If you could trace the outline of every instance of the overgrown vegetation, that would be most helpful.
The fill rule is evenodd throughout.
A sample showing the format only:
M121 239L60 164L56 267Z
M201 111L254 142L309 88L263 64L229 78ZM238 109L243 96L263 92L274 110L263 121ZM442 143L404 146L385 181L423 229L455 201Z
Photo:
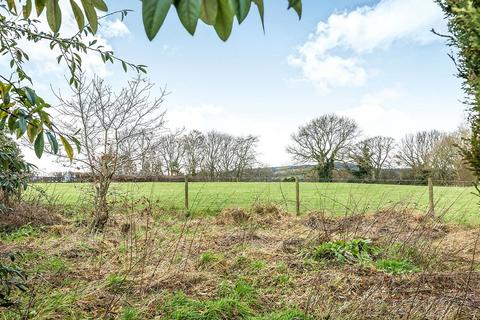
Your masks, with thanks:
M23 223L12 229L3 228L0 244L13 252L24 251L10 266L27 271L28 277L23 278L26 291L14 290L10 292L11 304L0 311L5 319L98 318L133 319L191 319L308 320L328 318L395 318L410 311L419 318L431 318L440 313L453 317L458 314L465 318L474 317L477 309L469 302L479 298L480 276L477 270L479 262L477 254L472 262L472 254L475 250L475 235L479 229L446 225L397 208L368 215L354 215L341 218L330 218L315 212L299 217L292 216L271 204L256 203L250 210L228 209L216 216L185 216L183 212L165 210L160 204L144 199L134 201L126 198L117 202L101 236L92 236L88 231L88 217L83 213L61 213L65 220L46 219L41 223L33 218L35 214L23 216ZM445 293L462 298L444 301Z

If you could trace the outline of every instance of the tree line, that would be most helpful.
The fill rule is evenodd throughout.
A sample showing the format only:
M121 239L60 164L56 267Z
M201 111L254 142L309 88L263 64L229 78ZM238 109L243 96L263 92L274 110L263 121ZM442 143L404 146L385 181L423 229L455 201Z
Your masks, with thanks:
M315 165L316 174L319 180L330 180L340 175L373 181L392 178L399 179L424 180L429 177L442 182L455 181L473 181L474 178L463 158L461 149L470 133L467 128L460 128L454 132L447 133L433 130L407 134L398 142L393 138L385 136L362 137L357 123L352 119L331 114L327 114L314 119L302 126L291 136L292 142L286 149L298 163L307 163ZM394 168L398 174L392 173Z
M206 132L195 130L184 132L186 130L176 130L162 135L152 141L150 145L141 152L141 156L135 160L128 150L122 150L119 154L123 164L119 167L118 174L130 176L170 176L187 175L193 177L199 177L213 180L217 178L234 178L241 179L247 170L255 167L258 162L256 149L258 141L258 137L252 135L242 136L237 136L213 130Z

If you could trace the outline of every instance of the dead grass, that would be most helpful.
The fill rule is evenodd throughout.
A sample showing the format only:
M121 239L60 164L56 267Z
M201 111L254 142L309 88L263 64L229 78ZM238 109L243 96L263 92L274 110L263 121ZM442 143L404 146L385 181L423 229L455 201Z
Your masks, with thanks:
M222 306L224 287L236 288L240 280L248 283L248 293L226 296L248 307L248 311L267 320L272 312L297 309L313 319L472 319L480 317L480 259L476 248L480 230L446 224L405 211L387 210L370 215L358 215L330 219L320 212L313 212L301 217L294 217L274 206L255 205L251 210L226 209L217 217L189 217L156 209L151 203L145 202L143 211L135 212L126 206L117 210L104 234L91 235L86 228L73 226L66 218L50 218L42 222L48 226L34 235L0 243L0 251L23 252L18 264L29 272L30 292L23 296L18 308L27 318L44 319L115 318L127 319L125 314L134 310L138 316L130 319L175 319L164 306L173 303L179 290L198 303L216 300ZM418 271L397 275L387 274L372 264L358 263L343 264L312 260L306 253L318 245L331 240L371 239L374 245L398 259L409 259L418 267ZM29 211L27 222L39 227L42 219ZM185 305L177 306L184 314L176 319L211 319L189 317ZM20 319L16 312L4 310L4 319ZM245 319L237 312L218 319ZM190 301L189 308L198 305Z

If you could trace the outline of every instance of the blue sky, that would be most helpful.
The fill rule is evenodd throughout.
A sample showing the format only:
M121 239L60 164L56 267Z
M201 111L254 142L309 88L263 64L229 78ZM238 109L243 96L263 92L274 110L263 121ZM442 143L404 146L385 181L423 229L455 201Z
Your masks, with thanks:
M266 0L266 32L262 30L259 17L253 12L241 26L236 25L229 41L225 43L218 39L213 29L200 24L193 38L181 27L174 10L170 11L165 24L153 42L148 41L143 31L139 1L116 0L107 2L111 10L126 8L134 10L122 23L113 18L102 26L99 37L114 49L117 55L135 63L148 65L148 77L159 86L167 86L171 93L165 103L169 128L182 127L205 130L212 129L238 134L256 134L260 136L260 159L268 165L282 165L292 162L285 151L291 133L300 125L319 115L332 112L353 117L358 121L365 136L381 134L401 138L404 134L424 129L454 130L463 120L465 107L458 101L462 98L460 83L454 76L454 66L446 54L450 51L439 38L430 33L431 28L446 30L441 13L432 0L304 0L304 15L300 22L293 11L286 11L286 0ZM45 70L45 56L39 53L34 77L42 94L50 96L50 86L65 89L64 70L52 67ZM116 87L120 87L133 73L125 75L120 65L104 66L92 59L91 65L88 69L103 76Z

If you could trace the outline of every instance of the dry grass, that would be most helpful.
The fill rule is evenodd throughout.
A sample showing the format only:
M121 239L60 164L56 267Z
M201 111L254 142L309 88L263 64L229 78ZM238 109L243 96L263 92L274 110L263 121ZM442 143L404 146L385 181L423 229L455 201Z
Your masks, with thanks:
M77 221L73 222L41 210L44 227L40 228L40 217L31 218L35 232L22 234L25 227L3 235L0 244L0 251L23 252L17 263L30 274L28 281L31 291L19 297L18 308L2 311L2 319L85 319L110 318L131 319L307 319L414 319L472 319L480 317L480 259L476 248L480 230L446 224L403 210L390 209L369 215L355 215L342 218L327 218L320 211L296 218L273 205L255 205L250 210L226 209L217 217L189 217L177 212L166 212L143 200L140 206L146 209L138 211L139 204L126 204L117 208L104 234L93 235ZM393 275L376 268L376 261L340 263L333 261L312 259L309 253L320 244L350 239L368 239L392 259L409 259L416 267L415 272ZM212 310L225 307L224 301L238 304L232 312L208 313ZM275 316L286 310L298 310L284 313L282 318ZM189 298L178 298L179 290Z

